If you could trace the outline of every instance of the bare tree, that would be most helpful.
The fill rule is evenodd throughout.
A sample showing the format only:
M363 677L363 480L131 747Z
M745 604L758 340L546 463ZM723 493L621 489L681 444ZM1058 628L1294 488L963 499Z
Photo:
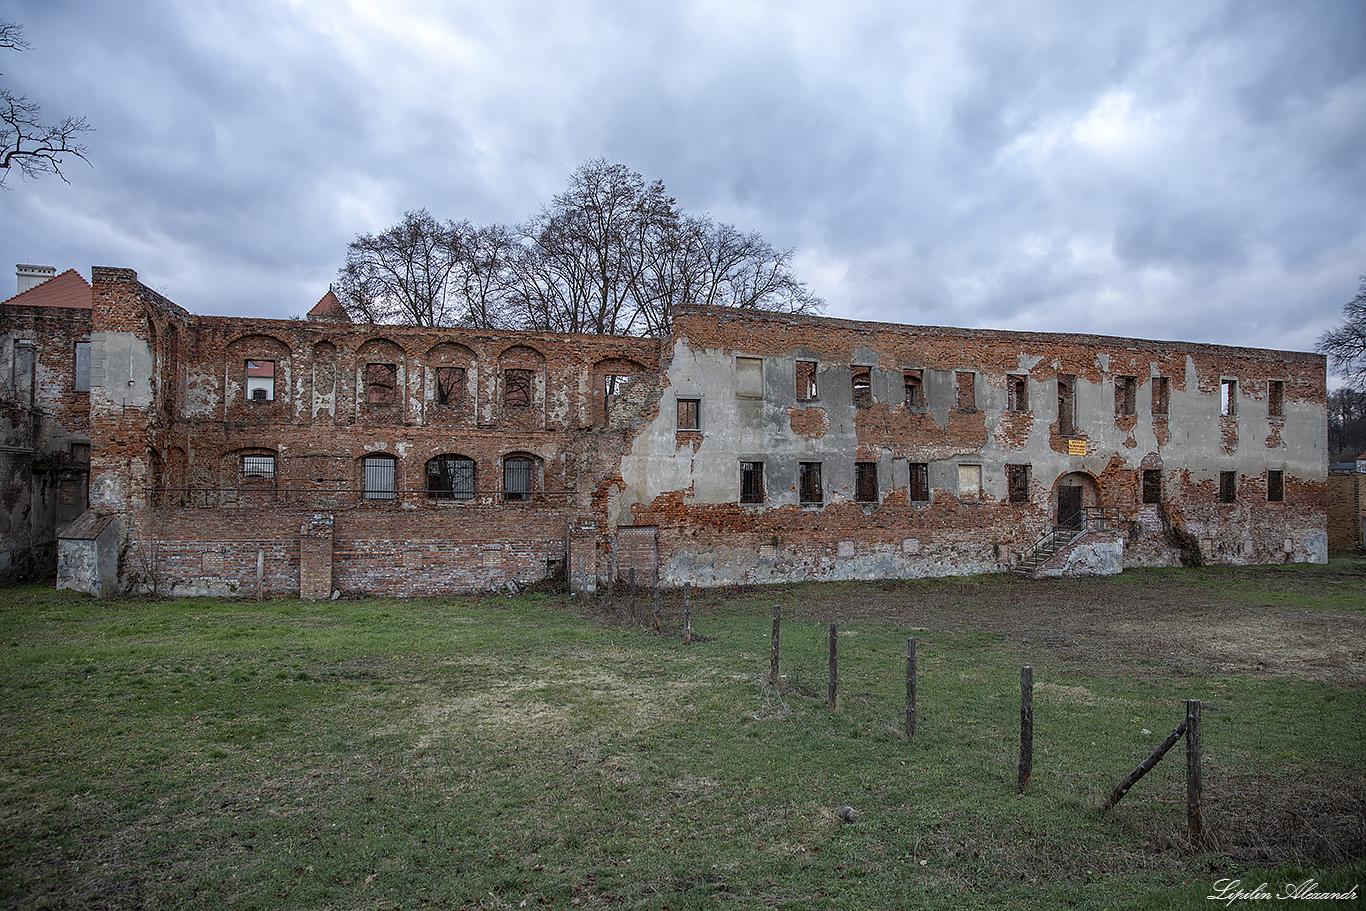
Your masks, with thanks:
M92 129L84 117L67 117L54 124L45 124L42 119L40 106L26 96L17 95L7 88L0 86L0 188L14 168L27 178L34 178L51 173L68 183L61 167L67 155L88 162L85 154L88 148L79 139ZM0 22L0 49L26 50L29 46L18 23Z
M1345 305L1343 311L1344 321L1342 325L1323 334L1315 345L1317 351L1328 356L1332 369L1347 380L1354 388L1366 390L1366 274L1360 278L1359 290L1356 297Z
M528 223L515 227L439 223L425 211L405 213L403 222L377 236L361 235L349 246L346 265L341 269L339 296L354 318L372 322L400 321L435 326L507 327L571 333L660 335L669 331L676 308L693 303L796 312L818 312L823 305L792 272L793 251L776 249L756 232L743 233L733 226L683 214L661 181L650 182L625 166L597 159L582 164L570 177L568 187Z

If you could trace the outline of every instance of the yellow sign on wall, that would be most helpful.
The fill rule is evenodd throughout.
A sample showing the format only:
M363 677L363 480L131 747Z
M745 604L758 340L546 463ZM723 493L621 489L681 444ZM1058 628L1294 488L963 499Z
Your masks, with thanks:
M1087 453L1087 441L1083 440L1068 440L1068 454L1071 456L1085 456Z

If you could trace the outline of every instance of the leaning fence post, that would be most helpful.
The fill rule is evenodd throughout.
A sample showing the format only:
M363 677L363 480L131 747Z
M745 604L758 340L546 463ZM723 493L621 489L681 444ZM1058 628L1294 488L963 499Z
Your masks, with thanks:
M692 638L692 633L690 611L690 582L684 582L684 645L691 644Z
M836 704L837 680L837 636L838 624L832 622L829 626L829 672L828 695L828 705L830 710L834 711Z
M660 629L660 599L658 569L656 568L653 578L652 586L653 590L652 621L653 628L657 633Z
M1114 807L1137 781L1153 768L1187 731L1187 721L1183 719L1181 723L1168 735L1156 749L1118 784L1100 808L1100 812L1105 812Z
M1018 788L1021 795L1025 791L1032 773L1033 722L1032 699L1032 666L1023 666L1021 670L1020 743L1020 753L1018 779Z
M908 741L912 740L915 732L917 717L916 701L917 641L916 637L909 637L907 641L906 670L905 722L906 730L906 737Z
M781 609L779 605L774 605L772 611L771 655L770 670L770 684L776 686L778 680L779 658L780 613Z
M1187 807L1189 835L1192 843L1199 843L1201 836L1202 825L1201 814L1202 786L1201 761L1201 700L1187 700L1186 707L1187 768Z

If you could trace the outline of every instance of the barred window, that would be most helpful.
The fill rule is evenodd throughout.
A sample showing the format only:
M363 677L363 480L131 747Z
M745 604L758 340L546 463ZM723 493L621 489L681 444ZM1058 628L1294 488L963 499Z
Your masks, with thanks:
M438 367L435 372L436 386L436 402L437 406L456 407L462 405L466 376L466 369L458 367Z
M393 404L396 400L397 374L397 365L389 363L371 363L366 365L364 378L366 402L370 404Z
M930 498L930 490L928 482L928 463L909 463L909 497L912 502L928 502Z
M800 464L799 487L799 500L802 505L819 505L823 503L823 490L821 478L821 462L804 462Z
M466 500L473 499L475 495L475 464L473 460L466 457L455 455L442 455L428 461L426 467L427 489L427 497L431 499Z
M241 460L241 477L245 479L275 479L275 456L268 454L264 455L242 455Z
M1011 464L1006 466L1008 489L1008 502L1013 503L1026 503L1030 501L1030 465Z
M530 407L533 402L532 384L533 376L533 370L519 368L510 368L504 372L504 406L509 407Z
M740 504L759 504L764 502L763 461L741 461L740 466Z
M397 460L391 456L372 456L364 459L364 499L394 499L396 495L396 468Z
M877 462L855 462L855 501L862 503L875 503L879 502Z
M531 458L515 456L506 458L504 462L504 500L509 501L526 501L531 499L533 474L533 462Z

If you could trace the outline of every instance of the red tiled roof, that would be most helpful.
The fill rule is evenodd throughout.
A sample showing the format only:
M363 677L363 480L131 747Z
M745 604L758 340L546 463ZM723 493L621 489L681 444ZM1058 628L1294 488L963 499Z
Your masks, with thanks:
M329 290L307 314L307 318L317 320L326 320L350 322L349 317L332 290Z
M80 274L73 269L68 269L60 274L6 300L2 303L6 305L41 307L54 307L92 309L93 296L91 287Z

